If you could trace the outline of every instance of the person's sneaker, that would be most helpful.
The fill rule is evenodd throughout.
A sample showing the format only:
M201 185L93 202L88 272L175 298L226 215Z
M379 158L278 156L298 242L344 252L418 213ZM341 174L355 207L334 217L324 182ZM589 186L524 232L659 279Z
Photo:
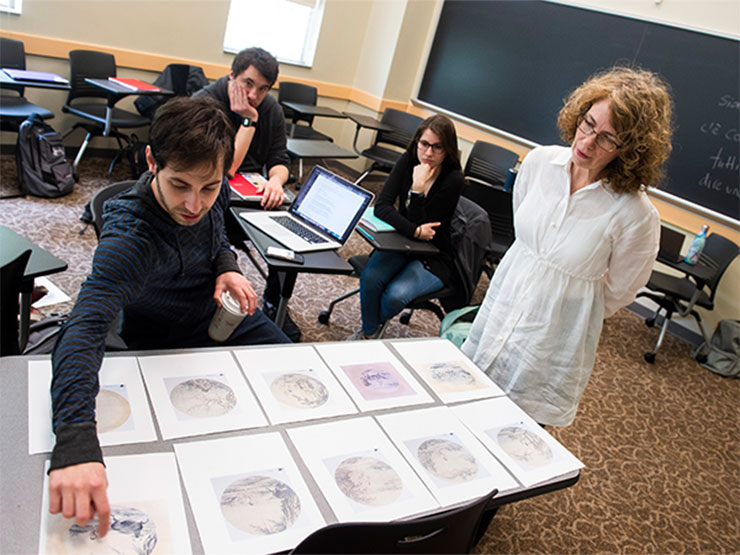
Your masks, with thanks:
M362 340L369 339L365 335L363 331L362 327L360 327L354 331L351 335L346 338L346 341L351 341Z
M293 343L299 342L302 334L301 330L296 323L292 320L289 309L287 310L282 328L283 331ZM275 321L277 314L277 306L264 300L262 310L267 317L274 321Z

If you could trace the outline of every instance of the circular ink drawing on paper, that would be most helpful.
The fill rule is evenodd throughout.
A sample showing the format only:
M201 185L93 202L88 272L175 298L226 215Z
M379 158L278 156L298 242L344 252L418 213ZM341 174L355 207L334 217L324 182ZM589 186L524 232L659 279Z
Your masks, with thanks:
M436 381L451 387L463 389L469 389L475 387L477 383L473 374L461 365L455 362L442 362L429 365L429 371L432 378Z
M358 456L345 459L338 466L335 472L335 480L339 488L348 498L365 505L380 506L390 504L399 498L402 492L403 486L401 478L391 466L377 458L366 456Z
M292 373L279 376L271 383L270 388L272 393L277 400L292 407L301 408L316 408L325 404L329 398L329 394L327 389L323 383L317 379L307 375L299 373Z
M256 475L240 479L231 483L221 495L220 504L223 515L229 523L240 530L255 535L268 535L282 532L294 524L300 515L301 509L300 499L293 489L284 482L267 476Z
M127 421L131 414L131 407L127 399L118 393L105 388L101 388L96 398L96 416L98 433L104 433L115 429L121 426Z
M500 429L497 435L497 440L502 449L514 459L523 464L532 467L539 467L547 465L552 461L553 455L552 451L542 438L523 427L519 426L510 426Z
M444 439L429 439L420 444L417 450L417 456L422 465L431 473L438 478L460 483L472 480L478 474L478 465L474 456L463 446L455 442Z
M232 389L227 385L219 381L206 378L193 378L180 383L173 388L170 394L171 402L175 408L190 416L203 418L220 416L232 410L236 404L236 397Z
M64 547L70 553L131 553L147 555L153 552L157 543L157 529L153 520L145 513L135 508L115 505L111 505L110 528L108 533L103 539L98 536L98 518L93 518L85 527L74 524L70 527L62 541Z
M391 373L385 370L373 368L369 368L361 372L360 379L363 386L369 389L378 391L389 392L397 390L399 388L400 384L397 378Z

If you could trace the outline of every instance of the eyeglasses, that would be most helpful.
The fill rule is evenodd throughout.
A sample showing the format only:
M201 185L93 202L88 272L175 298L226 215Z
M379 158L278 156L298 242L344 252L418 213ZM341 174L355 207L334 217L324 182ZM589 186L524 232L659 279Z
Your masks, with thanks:
M599 147L608 152L614 152L622 146L611 136L604 132L596 132L595 126L596 126L595 122L589 118L587 114L582 114L577 117L576 123L579 130L587 136L590 136L596 134L595 141Z
M440 154L444 152L444 146L440 143L436 143L432 144L423 139L418 141L418 148L423 151L425 151L431 148L434 154Z

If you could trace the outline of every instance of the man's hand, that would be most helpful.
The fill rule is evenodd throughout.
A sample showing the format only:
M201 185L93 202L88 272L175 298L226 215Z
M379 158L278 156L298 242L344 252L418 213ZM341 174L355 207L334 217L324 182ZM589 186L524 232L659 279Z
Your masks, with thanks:
M221 307L221 296L224 291L229 291L232 296L239 301L242 312L246 312L249 316L253 315L257 308L258 298L250 282L241 274L233 271L232 271L220 274L216 280L214 295L214 299Z
M228 94L230 102L230 107L232 111L243 117L254 119L258 117L257 109L250 104L248 98L248 91L245 85L238 81L233 79L228 82Z
M419 225L417 228L416 238L420 240L428 241L432 240L436 233L435 228L441 224L441 222L430 222Z
M413 170L413 173L411 190L415 192L422 192L427 181L431 176L434 170L432 168L429 164L422 163L415 166Z
M103 537L107 534L109 527L110 507L106 491L108 483L104 466L98 462L89 462L70 466L54 470L49 473L49 511L53 514L61 513L66 518L76 517L76 523L80 526L86 526L96 513L98 517L98 536Z
M273 176L267 181L263 187L264 189L264 194L260 205L265 209L270 210L280 206L284 198L284 193L280 177Z

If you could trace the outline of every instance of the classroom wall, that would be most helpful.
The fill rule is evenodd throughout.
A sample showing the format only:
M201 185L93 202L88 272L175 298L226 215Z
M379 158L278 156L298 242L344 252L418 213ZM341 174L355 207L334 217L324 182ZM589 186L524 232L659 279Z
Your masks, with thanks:
M24 0L22 16L0 13L0 33L23 33L39 40L26 40L26 50L44 55L29 55L29 68L67 75L66 51L73 48L115 48L120 75L153 80L168 61L185 61L203 66L210 79L227 73L233 56L221 51L229 0L130 1L126 0ZM319 103L341 110L377 115L387 106L400 108L424 116L430 112L412 103L430 39L433 35L441 0L327 0L316 56L312 68L281 65L281 78L300 80L316 85L322 98ZM570 0L566 3L722 33L737 35L740 30L740 0ZM717 298L715 311L704 316L709 329L721 318L740 318L740 262L736 261L725 276ZM66 95L58 92L27 88L26 95L31 101L47 107L58 114L52 123L61 131L67 129L77 120L60 112ZM707 218L655 201L664 219L688 234L694 234ZM458 123L458 132L464 161L473 142L479 139L504 144L523 155L527 149L472 126ZM333 136L338 144L351 149L355 126L346 121L317 118L314 124L316 128ZM711 228L738 241L738 230L710 222ZM82 138L80 131L66 139L67 144L77 146ZM359 141L360 149L369 144L373 135L364 132ZM15 137L3 132L0 139L4 143L14 142ZM360 160L349 163L357 169L363 168L366 163ZM60 39L55 47L49 48L48 38ZM132 109L132 100L126 99L120 107ZM104 146L105 142L97 138L92 146Z

